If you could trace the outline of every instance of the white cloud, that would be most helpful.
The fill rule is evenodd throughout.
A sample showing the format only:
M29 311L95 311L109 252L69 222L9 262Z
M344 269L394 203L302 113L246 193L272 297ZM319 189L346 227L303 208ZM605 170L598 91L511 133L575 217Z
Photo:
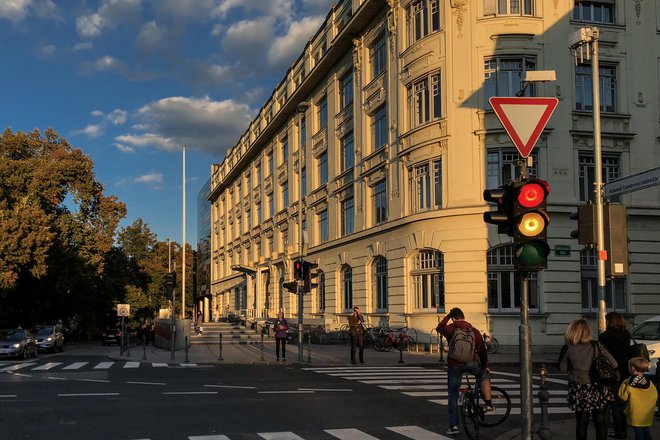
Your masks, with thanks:
M125 70L123 65L120 61L115 58L111 56L106 55L99 58L91 64L92 70L101 71L113 71L111 70L121 71Z
M113 125L122 125L127 122L128 112L120 109L114 109L113 111L107 114L99 110L95 110L91 112L91 115L95 117L102 118L107 122Z
M97 124L88 124L84 129L76 130L74 130L74 134L83 134L91 138L97 137L103 134L103 128L101 125Z
M97 11L87 15L78 16L76 19L76 27L78 34L84 37L98 37L106 27L114 28L118 23L128 21L139 16L139 12L141 7L141 0L103 0L101 5Z
M86 37L95 37L101 34L102 29L106 24L105 20L99 13L95 13L87 16L81 16L76 18L76 29L79 35Z
M19 21L25 18L28 14L28 10L32 3L32 0L0 0L0 19L4 18L13 21Z
M49 44L38 48L37 52L38 56L39 56L43 58L48 58L53 56L56 54L57 50L56 46L52 44Z
M120 151L124 153L131 153L135 152L134 148L130 147L120 143L114 143L115 147Z
M80 51L85 50L89 50L93 48L93 44L90 42L79 42L81 43L76 43L73 48L73 50L77 52Z
M158 8L159 12L163 12L168 14L177 18L200 19L207 19L213 12L217 5L217 0L188 0L184 1L180 0L159 0L158 2L154 2L154 7Z
M253 113L246 105L230 100L214 101L209 98L169 97L148 104L139 109L138 116L144 123L139 132L122 135L115 138L118 143L134 148L153 148L171 151L178 151L183 144L192 149L202 150L217 155L222 154L228 145L234 145L253 117Z
M222 0L218 6L213 11L212 16L218 18L225 18L230 10L240 8L252 16L261 14L272 17L285 18L290 18L293 14L293 0Z
M160 47L163 42L164 38L164 34L163 33L154 20L143 25L140 33L137 38L137 44L140 49L144 51L151 51L155 49Z
M262 62L264 51L273 39L275 20L271 17L261 17L254 20L244 20L234 23L228 28L222 41L222 45L226 53L230 53L240 57L247 65L254 64L258 64Z
M161 173L149 173L151 174L147 174L140 176L136 177L134 180L135 183L151 183L162 184L163 182L163 174Z
M302 51L309 38L316 32L323 22L324 18L320 16L315 17L307 17L299 21L290 24L287 34L276 38L271 47L268 53L268 60L271 65L275 65L290 64Z

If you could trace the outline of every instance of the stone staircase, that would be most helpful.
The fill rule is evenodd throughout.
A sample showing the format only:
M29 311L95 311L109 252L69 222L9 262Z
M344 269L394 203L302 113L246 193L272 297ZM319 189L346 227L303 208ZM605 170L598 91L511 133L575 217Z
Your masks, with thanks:
M257 344L262 342L260 333L256 332L252 329L243 327L238 324L223 322L207 322L202 324L202 334L196 334L191 330L190 345L219 345L219 334L223 334L222 345L231 344ZM264 343L274 343L274 339L264 336Z

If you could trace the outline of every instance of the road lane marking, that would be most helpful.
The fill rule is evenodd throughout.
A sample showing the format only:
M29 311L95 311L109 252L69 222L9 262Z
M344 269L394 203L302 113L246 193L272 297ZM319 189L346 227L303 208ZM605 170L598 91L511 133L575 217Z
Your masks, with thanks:
M140 364L139 362L126 362L123 368L138 368Z
M67 378L57 377L47 377L47 379L54 380L60 380L64 381L68 380Z
M93 369L108 369L116 362L101 362L95 366L94 367Z
M75 362L72 364L62 368L64 370L72 370L79 369L83 366L89 363L90 362Z
M228 436L222 435L207 435L205 436L189 436L188 439L191 440L230 440Z
M74 379L77 381L85 382L104 383L108 383L112 382L110 380L96 379Z
M53 368L57 366L62 364L62 362L49 362L45 364L38 367L32 368L32 371L45 371Z
M165 363L154 362L153 364L152 362L152 367L158 368L167 367L168 365L169 364Z
M14 371L31 366L37 364L34 362L29 362L27 363L17 364L7 367L0 369L0 372L10 372Z
M352 392L353 390L354 389L342 388L323 389L311 388L298 388L299 391L303 391L322 392Z
M310 394L314 393L313 391L293 390L274 390L272 391L259 391L258 394Z
M238 386L220 385L202 385L205 387L223 388L230 389L256 389L256 387L248 386Z
M268 433L258 433L258 435L266 440L305 440L292 432L270 432Z
M406 437L411 438L417 440L448 440L449 438L427 430L417 426L400 426L398 427L385 427L389 430L397 433Z
M121 394L119 393L64 393L60 394L57 394L58 397L84 397L113 396L117 396Z
M378 440L377 438L363 432L357 429L352 428L348 429L337 429L325 430L323 431L333 436L342 440Z
M164 392L161 394L166 395L214 395L219 393L216 391L209 392L205 391L183 391L179 392Z
M163 386L168 384L165 383L147 382L133 381L128 381L127 384L146 385L159 385Z
M14 398L18 396L14 394L12 395L6 394L8 395L0 395L0 398Z

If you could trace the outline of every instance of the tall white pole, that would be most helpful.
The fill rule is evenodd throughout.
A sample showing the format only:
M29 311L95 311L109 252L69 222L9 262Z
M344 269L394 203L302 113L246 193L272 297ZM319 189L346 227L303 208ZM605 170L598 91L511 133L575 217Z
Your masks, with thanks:
M182 320L186 318L185 312L186 298L186 164L185 145L182 146L183 160L183 180L182 184L183 188L182 201L182 268L182 310L181 314Z

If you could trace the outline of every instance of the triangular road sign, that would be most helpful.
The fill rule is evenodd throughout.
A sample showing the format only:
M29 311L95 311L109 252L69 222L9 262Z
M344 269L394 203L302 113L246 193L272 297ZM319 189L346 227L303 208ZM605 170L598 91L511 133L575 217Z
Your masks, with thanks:
M550 97L491 97L489 100L492 108L508 134L521 156L524 158L528 157L558 104L558 99Z

